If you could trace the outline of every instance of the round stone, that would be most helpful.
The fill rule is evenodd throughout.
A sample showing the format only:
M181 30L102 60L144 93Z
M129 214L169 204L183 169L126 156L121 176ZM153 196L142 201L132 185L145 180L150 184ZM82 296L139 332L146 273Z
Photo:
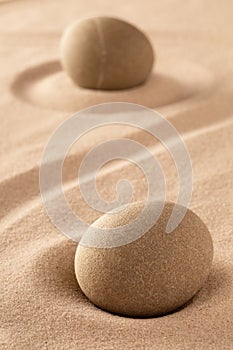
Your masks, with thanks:
M200 218L189 209L180 224L170 233L166 233L166 227L175 204L167 202L164 207L160 216L149 231L130 243L120 246L106 248L107 244L103 244L104 248L80 243L77 248L75 259L75 272L80 287L86 296L96 305L103 309L115 313L135 317L148 317L168 313L178 308L190 300L204 284L210 271L213 257L213 245L210 233ZM122 235L124 235L124 226L134 221L142 211L144 206L142 202L135 202L118 212L105 214L94 223L92 227L105 228L110 235L115 234L110 228L122 228ZM152 211L156 206L156 202L150 204ZM179 205L178 210L184 208ZM104 240L108 240L107 234Z
M76 22L67 28L62 36L61 45L61 60L63 67L74 83L84 88L97 89L121 89L133 87L145 81L152 69L154 58L153 49L148 39L144 33L131 24L119 19L106 17L94 17Z

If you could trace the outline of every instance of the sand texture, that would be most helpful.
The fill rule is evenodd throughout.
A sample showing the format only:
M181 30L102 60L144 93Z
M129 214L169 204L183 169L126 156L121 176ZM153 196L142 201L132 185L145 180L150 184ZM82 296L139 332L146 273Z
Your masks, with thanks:
M0 349L141 349L172 350L209 349L230 350L233 346L233 261L232 209L233 197L233 48L232 1L152 1L77 1L33 1L20 0L16 1L0 1L0 39L1 45L0 78L0 247ZM74 257L77 244L70 241L55 228L48 217L42 204L39 191L39 167L43 149L51 134L71 113L95 104L113 101L122 101L138 103L159 111L174 125L184 138L191 156L194 174L193 195L190 208L201 217L211 233L214 245L214 260L210 277L201 290L187 306L167 316L147 319L135 319L116 316L99 309L89 302L78 287L74 271ZM93 15L119 16L134 23L149 36L157 54L157 61L150 79L143 85L131 89L111 92L87 90L76 87L62 70L59 61L59 41L64 28L78 18ZM167 200L175 201L177 193L177 174L174 164L164 149L144 132L131 128L107 127L84 136L69 153L64 165L63 177L67 198L72 208L86 220L93 221L99 216L89 209L82 200L76 185L77 170L82 158L95 143L126 135L150 148L161 164L167 180ZM97 187L104 198L114 200L116 182L121 178L126 178L134 184L134 200L143 200L146 192L146 183L141 171L126 162L113 162L99 173Z

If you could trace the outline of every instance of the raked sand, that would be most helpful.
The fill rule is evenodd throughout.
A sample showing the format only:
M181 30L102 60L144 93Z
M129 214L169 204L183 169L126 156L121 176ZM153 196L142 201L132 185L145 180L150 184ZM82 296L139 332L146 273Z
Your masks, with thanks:
M233 27L232 23L233 3L229 1L133 1L69 1L0 1L0 39L1 45L0 78L0 162L0 339L1 349L178 349L232 349L233 343L233 261L232 211L233 195L233 63ZM184 138L191 156L194 174L194 182L191 209L200 216L210 230L214 243L214 259L212 271L208 280L202 289L187 306L168 316L146 319L134 319L121 317L102 311L91 304L82 293L76 281L74 271L74 256L77 243L70 241L57 230L50 221L41 202L39 190L39 169L43 148L56 127L74 112L91 105L113 101L121 101L138 103L159 111L174 125ZM105 92L86 90L75 87L62 70L59 61L59 42L63 29L74 20L92 15L110 15L122 17L144 29L151 39L157 54L157 61L151 78L143 85L130 90ZM106 127L83 137L78 146L73 148L65 161L63 177L67 198L73 209L86 220L93 221L98 215L87 207L81 198L75 182L77 169L83 156L97 142L125 135L149 147L159 160L166 176L168 199L175 200L177 193L177 176L175 167L165 150L143 132L132 128ZM104 198L114 200L115 183L124 176L134 184L134 199L144 199L146 191L146 182L141 172L127 162L120 163L114 162L101 171L98 180L98 189Z

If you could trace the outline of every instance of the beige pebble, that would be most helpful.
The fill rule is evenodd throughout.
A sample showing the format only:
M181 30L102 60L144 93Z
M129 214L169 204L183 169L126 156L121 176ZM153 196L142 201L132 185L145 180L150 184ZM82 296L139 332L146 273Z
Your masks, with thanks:
M100 248L78 244L75 259L75 271L78 282L85 295L96 305L103 309L115 313L135 317L145 317L159 315L173 311L190 300L203 285L210 271L213 257L213 246L211 237L207 228L200 218L189 209L183 220L172 233L166 233L165 229L174 204L166 203L160 217L151 229L140 238L126 245L110 248ZM141 201L130 205L120 213L108 213L104 215L94 223L94 227L106 228L123 226L135 219L144 207ZM155 204L151 203L152 209Z
M69 26L62 36L61 45L61 60L63 67L74 83L84 88L97 89L120 89L129 88L140 84L145 81L152 69L154 58L152 47L148 39L144 33L131 24L119 19L106 17L95 17L79 21Z

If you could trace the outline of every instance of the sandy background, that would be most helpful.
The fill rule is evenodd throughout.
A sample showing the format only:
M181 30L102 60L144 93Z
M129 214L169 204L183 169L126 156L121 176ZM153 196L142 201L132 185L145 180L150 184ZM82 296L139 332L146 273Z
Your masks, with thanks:
M0 1L0 40L1 44L0 79L0 240L0 349L206 349L233 349L233 297L232 292L233 276L232 195L233 177L233 29L232 21L233 1L226 1L116 1L30 1ZM49 137L56 127L73 112L90 105L111 101L122 101L135 102L156 109L168 118L183 136L192 158L194 174L194 189L191 207L206 223L213 237L215 252L213 268L209 280L188 306L168 316L143 320L114 316L95 307L82 294L75 279L73 263L76 245L59 233L49 220L41 203L38 182L39 167L42 151ZM119 16L129 20L141 27L150 36L158 57L154 73L146 84L131 90L116 92L98 92L75 88L60 67L58 49L61 33L68 24L77 18L100 14ZM74 181L80 160L94 142L93 135L88 135L79 142L79 147L72 150L66 160L63 174L67 197L73 209L92 222L97 215L83 204ZM165 151L144 134L134 130L117 128L106 131L97 131L94 137L100 142L108 137L128 135L150 147L159 159L165 173L168 185L168 199L175 200L177 192L177 178L175 168ZM99 190L105 198L114 198L114 186L119 177L127 177L135 186L134 198L139 199L144 196L146 189L143 175L126 163L115 163L102 171L98 179Z

